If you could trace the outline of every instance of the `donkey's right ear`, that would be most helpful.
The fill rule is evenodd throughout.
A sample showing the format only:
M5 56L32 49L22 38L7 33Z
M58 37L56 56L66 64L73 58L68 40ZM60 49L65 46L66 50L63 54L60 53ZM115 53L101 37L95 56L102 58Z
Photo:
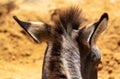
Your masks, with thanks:
M83 32L79 34L81 34L80 38L81 36L82 40L88 43L92 46L95 45L97 40L101 33L103 33L106 29L108 22L108 14L106 13L104 13L98 21L90 25L89 26L82 29L80 30L83 30L79 32Z
M97 40L102 33L106 30L108 23L108 18L109 20L108 15L107 13L104 13L100 18L94 25L94 31L91 36L90 39L90 41L89 41L92 47L93 46L95 45Z
M41 22L24 22L20 20L15 16L13 16L14 20L28 33L33 39L34 40L38 43L42 41L46 41L50 35L49 36L50 32L51 27L45 23Z

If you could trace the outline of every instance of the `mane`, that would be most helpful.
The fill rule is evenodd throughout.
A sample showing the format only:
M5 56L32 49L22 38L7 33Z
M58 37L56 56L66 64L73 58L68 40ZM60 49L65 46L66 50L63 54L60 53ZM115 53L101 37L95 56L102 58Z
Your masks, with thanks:
M61 33L65 30L67 31L70 27L70 29L75 29L75 30L79 29L79 28L85 19L85 17L84 19L81 13L83 11L77 6L73 6L68 8L67 8L63 10L60 10L57 14L57 18L56 20L56 16L54 20L56 28L58 28L56 30Z

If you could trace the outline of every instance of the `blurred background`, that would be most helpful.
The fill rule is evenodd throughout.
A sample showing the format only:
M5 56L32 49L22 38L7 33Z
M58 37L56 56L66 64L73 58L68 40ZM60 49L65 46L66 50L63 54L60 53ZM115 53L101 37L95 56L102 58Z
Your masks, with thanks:
M79 5L83 12L82 13L83 15L86 19L86 24L89 24L98 20L103 13L106 12L109 14L109 22L108 27L106 31L99 39L97 43L100 48L102 56L102 64L99 65L99 78L97 79L120 79L120 0L0 0L0 79L41 79L42 64L44 55L44 52L46 48L46 43L37 44L29 38L20 26L13 20L12 16L15 15L17 16L24 21L41 21L50 22L50 16L53 11L53 10L70 6L71 5Z

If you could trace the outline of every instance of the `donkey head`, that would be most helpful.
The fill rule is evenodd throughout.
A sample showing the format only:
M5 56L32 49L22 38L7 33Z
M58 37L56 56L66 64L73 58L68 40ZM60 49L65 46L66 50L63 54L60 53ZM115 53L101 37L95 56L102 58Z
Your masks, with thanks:
M105 30L107 26L108 21L108 17L107 13L104 13L98 21L86 27L79 29L79 28L81 21L81 17L79 17L79 13L82 11L78 11L73 9L71 10L69 10L65 13L59 15L60 17L59 19L55 19L55 23L54 26L50 25L46 23L40 22L26 22L20 21L15 15L14 18L25 30L36 42L44 41L48 42L52 40L53 41L58 40L56 41L60 41L64 39L60 37L62 36L60 35L64 35L70 38L67 40L73 40L73 43L77 43L75 45L78 49L80 58L80 63L77 64L80 64L80 70L79 70L82 76L83 77L79 79L97 79L97 72L98 72L97 68L99 63L101 63L101 57L99 49L96 44L98 38ZM77 44L77 47L76 45Z

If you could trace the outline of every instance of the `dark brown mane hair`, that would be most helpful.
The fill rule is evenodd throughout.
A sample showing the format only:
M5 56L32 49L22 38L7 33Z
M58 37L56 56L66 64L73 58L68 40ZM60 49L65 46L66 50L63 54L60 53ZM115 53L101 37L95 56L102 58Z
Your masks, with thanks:
M67 32L68 28L70 28L76 30L78 29L85 20L85 18L83 18L82 11L78 6L73 6L60 10L55 10L55 11L52 15L52 19L54 22L57 29L57 31L60 31L58 32L63 33L63 30L66 30Z

